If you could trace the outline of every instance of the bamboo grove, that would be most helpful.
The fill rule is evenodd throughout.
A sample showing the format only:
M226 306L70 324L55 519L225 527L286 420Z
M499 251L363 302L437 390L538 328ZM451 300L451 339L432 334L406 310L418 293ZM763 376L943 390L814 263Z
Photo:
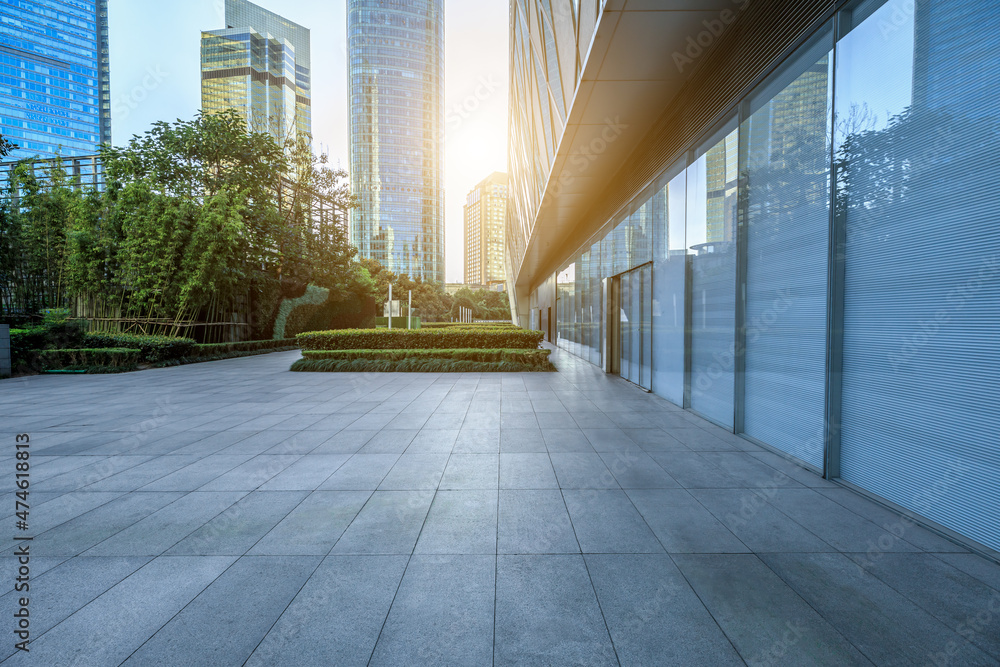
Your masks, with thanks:
M27 318L47 308L67 308L105 328L170 335L194 335L210 343L219 339L236 324L248 328L237 337L268 337L277 301L310 283L328 289L333 300L373 296L374 282L357 260L343 224L347 209L354 205L344 171L329 168L304 142L280 147L269 134L248 131L242 118L234 111L170 123L160 122L121 148L101 148L105 187L101 190L79 188L58 162L40 174L27 162L14 167L0 204L0 313L7 319ZM327 202L326 214L316 216L315 202Z

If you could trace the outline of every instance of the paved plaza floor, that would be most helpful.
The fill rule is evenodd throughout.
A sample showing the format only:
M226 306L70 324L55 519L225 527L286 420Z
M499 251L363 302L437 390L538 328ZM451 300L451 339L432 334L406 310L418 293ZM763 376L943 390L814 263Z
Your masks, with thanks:
M1000 566L892 512L563 352L552 355L561 373L461 374L337 374L288 372L298 351L117 375L39 376L0 382L0 476L5 486L0 659L11 665L713 665L1000 665ZM14 438L18 432L30 434L30 551L30 654L14 649L15 577Z

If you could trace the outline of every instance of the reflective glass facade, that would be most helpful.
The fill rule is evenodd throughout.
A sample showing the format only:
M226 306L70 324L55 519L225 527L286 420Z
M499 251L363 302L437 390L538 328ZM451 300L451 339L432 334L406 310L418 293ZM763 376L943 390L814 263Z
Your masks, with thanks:
M0 133L21 147L7 159L30 157L78 156L95 153L100 144L111 142L111 114L107 14L107 0L75 0L71 3L52 0L1 0L0 5Z
M361 256L373 258L393 271L430 281L444 282L443 100L444 72L444 12L442 0L349 0L348 7L350 126L350 173L353 192L361 206L350 211L350 235Z
M267 132L282 142L311 134L310 34L308 29L244 0L225 0L227 29L203 32L201 45L202 107L205 112L216 112L231 108L241 112L252 130Z
M554 342L567 350L831 479L837 479L922 517L940 530L1000 552L1000 239L1000 197L992 185L1000 176L1000 19L988 3L975 0L922 0L903 13L895 2L852 2L799 37L799 46L748 93L711 115L717 119L661 165L660 175L638 189L595 236L579 240L553 273L532 282L530 324L543 327L550 308L556 317ZM515 188L532 180L536 163L512 166L512 201L522 195ZM531 223L512 215L507 234L534 233Z

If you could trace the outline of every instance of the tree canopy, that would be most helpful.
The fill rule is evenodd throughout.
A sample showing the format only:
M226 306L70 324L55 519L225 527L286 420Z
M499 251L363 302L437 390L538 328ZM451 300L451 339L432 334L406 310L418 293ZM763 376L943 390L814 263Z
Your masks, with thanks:
M0 157L5 157L9 155L12 151L17 149L18 145L12 143L0 134Z

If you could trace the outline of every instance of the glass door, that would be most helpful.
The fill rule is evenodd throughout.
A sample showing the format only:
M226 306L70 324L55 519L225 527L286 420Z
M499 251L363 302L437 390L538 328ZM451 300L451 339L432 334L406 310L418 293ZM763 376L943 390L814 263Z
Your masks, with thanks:
M620 275L615 281L619 284L620 296L617 304L618 316L615 321L619 329L619 373L621 377L648 390L651 385L651 299L652 295L651 282L651 264L647 264Z

